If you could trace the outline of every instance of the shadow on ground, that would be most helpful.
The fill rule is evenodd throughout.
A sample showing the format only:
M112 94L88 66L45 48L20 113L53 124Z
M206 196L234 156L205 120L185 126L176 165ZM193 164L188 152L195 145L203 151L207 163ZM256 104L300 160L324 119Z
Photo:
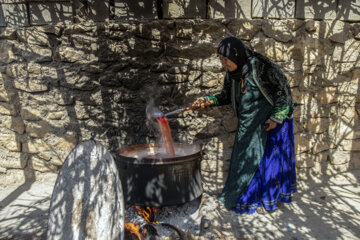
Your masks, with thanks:
M205 194L206 200L201 210L203 215L211 222L201 234L204 237L212 235L216 231L226 237L231 237L257 239L356 239L360 234L360 170L353 170L333 176L312 177L310 181L299 181L299 191L295 195L291 204L280 205L277 211L271 213L247 215L239 215L225 210L223 206L217 200L215 196ZM44 182L36 182L27 190L12 200L10 204L1 205L18 186L2 187L0 191L0 239L45 239L47 227L48 210L50 205L50 199L55 178Z

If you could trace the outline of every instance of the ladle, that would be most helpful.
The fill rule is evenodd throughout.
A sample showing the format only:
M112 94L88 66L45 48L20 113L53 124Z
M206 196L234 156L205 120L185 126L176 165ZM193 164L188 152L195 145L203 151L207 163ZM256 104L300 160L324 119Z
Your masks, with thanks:
M186 107L177 109L173 111L163 114L163 113L159 111L160 112L155 112L153 115L154 118L167 117L171 115L179 114L180 113L185 111L194 110L201 108L206 108L204 107L210 106L214 104L214 101L212 100L205 102L201 104L200 105L199 107L191 106Z

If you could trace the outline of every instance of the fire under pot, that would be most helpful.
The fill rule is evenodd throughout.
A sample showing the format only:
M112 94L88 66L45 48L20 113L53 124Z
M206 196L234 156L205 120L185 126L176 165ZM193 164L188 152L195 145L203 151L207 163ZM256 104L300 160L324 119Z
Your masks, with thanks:
M174 143L175 157L169 157L161 146L156 144L144 144L127 146L118 150L116 156L116 162L123 189L125 203L140 206L155 206L155 207L176 205L188 202L200 197L203 191L201 181L200 168L201 154L199 145L196 144L192 145L188 144Z

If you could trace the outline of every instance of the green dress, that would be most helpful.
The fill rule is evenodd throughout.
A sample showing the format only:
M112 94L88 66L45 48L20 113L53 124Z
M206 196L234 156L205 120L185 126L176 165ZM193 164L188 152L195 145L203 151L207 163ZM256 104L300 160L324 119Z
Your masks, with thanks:
M235 206L237 199L245 192L258 168L263 155L266 142L267 133L264 126L265 122L270 116L273 108L260 91L253 79L253 77L251 69L241 87L242 81L236 81L232 80L232 94L233 96L236 113L238 117L238 123L237 130L233 147L229 171L225 186L219 199L224 202L227 209L230 209Z

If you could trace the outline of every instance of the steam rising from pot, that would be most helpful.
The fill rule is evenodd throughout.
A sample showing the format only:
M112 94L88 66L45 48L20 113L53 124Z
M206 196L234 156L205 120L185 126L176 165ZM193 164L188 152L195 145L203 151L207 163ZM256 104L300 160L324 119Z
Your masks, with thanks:
M159 138L161 137L159 125L158 124L155 116L161 116L162 114L162 112L155 106L154 99L150 99L146 107L146 125L150 132L151 133L156 137L158 143L160 143Z

